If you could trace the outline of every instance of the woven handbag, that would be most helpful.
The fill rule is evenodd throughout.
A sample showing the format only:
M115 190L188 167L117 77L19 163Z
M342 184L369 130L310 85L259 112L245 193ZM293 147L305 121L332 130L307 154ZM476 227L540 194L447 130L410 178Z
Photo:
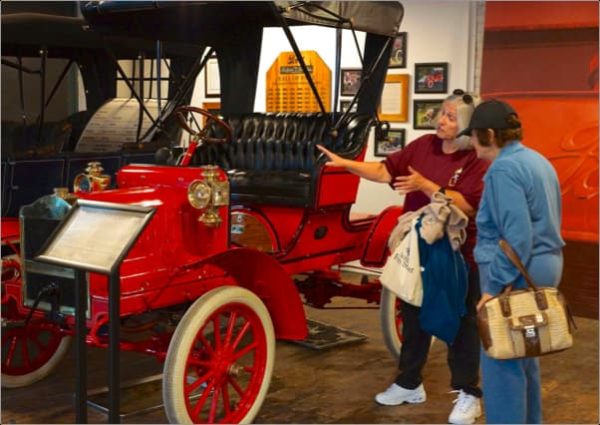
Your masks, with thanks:
M572 327L574 322L567 305L562 295L556 288L536 286L511 246L506 241L500 240L500 247L525 278L528 288L521 290L512 291L512 285L508 285L502 293L486 302L478 313L478 322L479 332L485 351L489 357L497 359L512 359L539 356L565 350L573 345Z

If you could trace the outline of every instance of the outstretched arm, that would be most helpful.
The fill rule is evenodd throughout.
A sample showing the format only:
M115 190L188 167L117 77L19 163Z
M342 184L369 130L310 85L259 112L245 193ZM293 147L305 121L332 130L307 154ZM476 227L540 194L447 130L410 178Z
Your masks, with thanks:
M317 145L317 148L326 155L329 160L325 165L344 168L352 173L369 180L377 182L388 183L392 182L392 178L384 164L380 162L368 162L356 161L343 158L320 145Z

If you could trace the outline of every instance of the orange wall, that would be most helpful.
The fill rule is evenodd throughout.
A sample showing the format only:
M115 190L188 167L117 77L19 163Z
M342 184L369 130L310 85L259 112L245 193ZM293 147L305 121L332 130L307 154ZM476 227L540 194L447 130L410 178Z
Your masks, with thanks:
M562 191L562 233L567 243L564 253L564 274L560 287L575 314L598 319L598 266L599 197L598 54L598 2L487 2L481 81L481 91L484 98L499 98L507 101L515 107L523 123L524 135L523 143L546 156L557 171Z
M598 241L598 13L598 2L487 2L482 68L481 90L483 97L499 97L513 103L524 124L524 143L545 155L557 169L563 193L563 235L569 239L581 241Z
M583 2L564 1L560 2L548 1L542 2L534 1L513 1L509 2L486 2L486 17L485 26L486 30L520 30L594 27L598 27L598 15L599 11L598 2L593 1Z

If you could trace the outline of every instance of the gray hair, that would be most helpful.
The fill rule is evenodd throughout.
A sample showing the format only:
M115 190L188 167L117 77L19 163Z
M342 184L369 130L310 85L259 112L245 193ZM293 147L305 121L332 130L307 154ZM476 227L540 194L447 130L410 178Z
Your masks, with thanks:
M456 105L456 109L458 132L459 133L467 128L474 110L479 103L481 103L481 99L479 95L471 92L464 92L463 90L457 89L443 101L446 103L451 103ZM455 144L458 145L460 150L472 149L469 136L462 136L455 139Z

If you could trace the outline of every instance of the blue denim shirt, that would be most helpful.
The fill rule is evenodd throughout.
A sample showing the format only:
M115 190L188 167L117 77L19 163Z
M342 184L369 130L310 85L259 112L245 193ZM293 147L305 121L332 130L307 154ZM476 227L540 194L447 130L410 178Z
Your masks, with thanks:
M485 286L482 291L495 295L502 291L506 284L523 282L519 272L498 246L498 241L503 238L513 247L526 267L533 256L559 252L564 245L560 232L561 218L561 192L556 172L548 160L535 151L524 146L517 140L503 147L484 177L484 189L476 221L478 231L476 246L474 252L476 262L487 266L488 274L487 278L482 280Z

